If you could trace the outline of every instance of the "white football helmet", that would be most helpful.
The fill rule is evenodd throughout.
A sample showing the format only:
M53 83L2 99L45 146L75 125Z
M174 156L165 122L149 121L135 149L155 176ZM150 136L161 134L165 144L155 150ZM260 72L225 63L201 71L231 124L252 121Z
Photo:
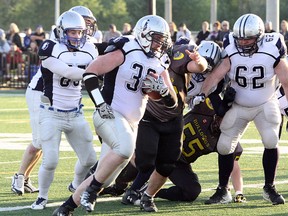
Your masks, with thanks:
M216 65L217 65L221 58L221 51L222 53L220 46L216 43L212 41L201 41L201 42L198 47L198 51L200 55L206 59L208 64L208 68L207 68L206 72L209 72L213 70Z
M162 17L155 15L147 15L138 20L133 30L133 33L139 44L144 51L148 57L155 57L153 56L161 57L166 50L172 45L169 28L168 24ZM161 46L160 51L158 50L153 50L152 47L152 42L155 42L162 45ZM161 36L161 40L160 41L159 36Z
M59 42L62 43L71 48L77 49L85 45L86 39L86 27L84 19L81 15L75 12L71 11L66 11L60 15L56 22L57 33L59 38ZM69 30L81 30L82 32L82 37L80 38L72 38L68 36L67 31Z
M257 51L259 46L262 42L263 36L264 38L264 33L265 29L263 21L260 17L254 14L245 14L238 18L234 25L233 30L233 36L235 39L235 43L236 47L240 54L241 55L246 56L250 56ZM239 44L239 39L252 39L255 38L255 43L247 45L244 46Z
M74 6L68 11L73 11L78 13L85 19L87 31L87 35L92 36L94 36L96 29L97 24L97 20L94 16L91 10L86 7L82 6Z

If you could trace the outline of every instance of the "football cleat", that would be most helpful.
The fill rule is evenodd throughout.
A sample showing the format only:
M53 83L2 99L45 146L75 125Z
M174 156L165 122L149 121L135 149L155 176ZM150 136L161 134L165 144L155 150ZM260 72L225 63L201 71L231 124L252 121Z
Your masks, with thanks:
M272 185L268 184L263 187L263 198L268 201L272 202L273 205L284 204L285 202L285 200L282 195L280 195L277 191L275 187L275 185Z
M28 179L25 179L24 184L24 191L27 193L32 193L39 192L39 189L33 186L31 181L30 178L26 178Z
M76 188L74 188L72 182L68 185L67 189L72 193L74 193L76 190Z
M31 209L36 210L42 210L46 207L47 201L48 203L47 199L41 198L43 197L38 197L36 201L31 205Z
M148 196L146 193L143 193L143 194L140 201L140 210L143 210L147 212L157 212L158 210L154 202L154 201L153 197Z
M99 191L99 187L93 185L91 186L90 186L82 193L80 201L81 206L88 212L92 212L94 209L95 203L97 198L97 194Z
M231 194L230 189L229 189L225 187L217 187L216 191L209 199L204 202L206 204L224 204L232 202L232 198Z
M141 199L140 193L131 189L127 189L122 198L121 203L127 205L137 205L138 202L139 204L140 197Z
M24 193L24 175L22 174L17 174L17 173L12 177L12 181L11 188L12 192L13 192L18 195L23 195Z
M234 202L237 203L245 203L246 201L246 199L244 195L242 194L237 194L234 198Z
M69 206L62 206L61 204L61 206L54 210L52 214L52 216L73 216L73 213L74 209Z

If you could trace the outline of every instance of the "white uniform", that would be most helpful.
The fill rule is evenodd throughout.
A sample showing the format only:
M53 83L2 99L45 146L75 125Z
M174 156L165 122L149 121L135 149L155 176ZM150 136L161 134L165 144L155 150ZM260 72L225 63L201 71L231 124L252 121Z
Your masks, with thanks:
M166 69L167 65L165 65L157 58L148 58L143 51L133 36L125 36L114 40L114 47L121 49L125 57L125 61L121 65L105 75L103 88L101 92L106 103L112 106L112 108L116 119L103 119L98 115L94 115L94 124L98 135L102 138L104 143L102 146L99 162L101 164L101 159L106 155L107 150L111 149L118 154L128 159L131 157L135 149L136 137L138 123L143 116L146 106L148 97L143 94L141 89L142 83L148 72L153 72L160 74ZM119 173L127 164L124 164L118 168L104 184L104 187L112 183Z
M35 148L40 149L41 149L41 144L38 137L39 135L39 114L40 98L43 93L43 84L42 75L40 69L38 69L37 73L34 75L29 84L26 90L25 96L27 105L28 105L28 109L30 117L30 124L32 131L32 144Z
M54 177L54 173L59 159L59 147L63 131L69 143L77 155L79 160L76 165L76 169L73 184L77 182L76 188L82 182L90 167L96 163L96 154L93 147L93 136L88 123L85 119L81 106L81 84L82 76L85 71L86 66L94 59L98 56L98 52L95 48L94 44L86 42L84 46L78 50L68 51L67 46L56 41L47 40L40 46L39 55L41 59L41 70L44 83L44 93L41 98L40 113L40 138L43 154L43 160L39 170L39 195L37 196L48 200L48 191Z
M231 109L226 113L220 127L222 132L217 145L219 153L224 155L233 153L238 142L248 126L250 121L254 121L255 124L261 136L265 148L270 149L276 148L278 143L278 136L281 119L277 98L275 92L278 82L273 68L277 65L278 60L285 55L282 43L277 33L265 34L262 42L257 52L249 57L244 57L239 54L236 48L232 34L231 32L229 35L229 41L224 42L224 47L231 63L231 68L228 75L231 80L231 85L236 91L236 97Z

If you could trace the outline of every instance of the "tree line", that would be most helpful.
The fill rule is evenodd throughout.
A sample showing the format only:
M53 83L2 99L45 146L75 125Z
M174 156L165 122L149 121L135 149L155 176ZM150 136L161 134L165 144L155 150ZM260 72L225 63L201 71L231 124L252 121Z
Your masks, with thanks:
M64 0L60 0L60 13L65 11L76 5L82 5L88 7L94 14L97 19L100 30L108 30L109 24L114 23L120 31L124 22L129 22L133 27L139 18L149 13L149 0ZM55 0L1 0L0 12L1 16L0 23L0 28L7 31L11 22L17 23L21 31L28 27L35 29L37 25L41 24L46 31L50 31L51 27L54 23L55 17ZM172 0L172 13L173 21L178 25L184 22L191 31L200 31L203 20L210 21L210 0ZM227 20L231 23L231 28L238 17L245 13L254 13L258 15L265 21L266 13L266 0L218 0L217 5L217 17L218 21ZM288 20L288 0L280 0L280 20L284 19ZM156 11L157 15L164 17L164 10L165 0L157 0L156 3L157 10Z

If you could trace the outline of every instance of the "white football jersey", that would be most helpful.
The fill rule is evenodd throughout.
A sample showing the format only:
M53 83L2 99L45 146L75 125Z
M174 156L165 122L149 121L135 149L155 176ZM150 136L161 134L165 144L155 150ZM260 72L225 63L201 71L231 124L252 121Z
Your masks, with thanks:
M68 50L66 45L58 42L59 41L46 40L41 46L39 51L39 55L42 60L41 71L44 83L44 95L49 98L51 105L57 109L68 110L78 107L81 102L82 95L81 92L81 88L82 75L90 62L98 56L98 52L93 43L86 42L84 46L78 50L70 51ZM65 67L61 68L62 67L59 63L65 62ZM67 74L67 70L70 71L70 76L66 78ZM74 71L79 73L79 75L73 75ZM70 77L78 77L77 79L73 79ZM49 64L44 62L49 60ZM66 63L69 67L67 69Z
M153 58L148 58L143 51L133 36L129 35L130 36L125 36L114 39L113 44L109 46L113 48L121 49L125 57L123 64L122 64L111 72L104 75L104 85L102 90L102 94L106 103L110 104L112 108L121 114L132 124L138 124L144 113L148 97L145 96L142 92L142 83L147 74L150 72L161 74L170 65L163 65L162 61L155 57ZM107 50L109 50L108 46Z
M231 68L228 75L231 80L231 85L236 91L235 102L240 105L248 107L252 107L261 105L275 96L275 92L278 82L274 71L274 67L276 67L277 63L285 54L283 49L283 45L278 33L265 34L261 44L257 52L255 52L252 56L248 57L241 56L238 51L235 45L235 40L232 35L234 33L229 33L229 40L225 41L224 46L226 52L230 60L231 64Z
M40 68L36 71L38 72L34 75L29 84L29 87L33 89L34 90L41 91L42 93L43 89L43 83L42 74Z

